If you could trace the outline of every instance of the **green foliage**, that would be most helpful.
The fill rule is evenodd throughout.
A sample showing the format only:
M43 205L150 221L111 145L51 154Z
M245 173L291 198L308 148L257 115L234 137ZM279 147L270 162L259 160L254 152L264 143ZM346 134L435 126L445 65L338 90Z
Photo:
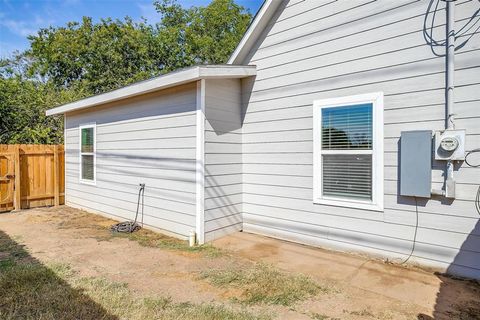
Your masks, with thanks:
M251 19L251 14L232 0L213 0L208 6L184 8L174 0L159 0L154 2L154 6L163 19L153 26L146 21L135 22L129 17L119 20L105 19L95 22L90 17L85 17L79 22L69 22L65 26L44 28L35 35L30 36L30 49L0 63L0 143L61 143L63 139L63 117L46 117L44 110L88 96L104 92L181 68L197 64L212 64L225 63L244 33Z
M226 62L243 35L251 19L251 15L231 0L213 0L207 7L192 7L188 9L184 9L174 1L163 0L154 2L158 12L164 17L158 27L159 34L162 44L174 45L167 48L177 53L172 57L183 57L183 61L181 60L172 63L178 67L195 64L217 64Z
M22 79L19 75L6 78L0 78L0 113L1 117L0 126L0 144L7 143L57 144L63 142L63 117L46 117L45 110L53 106L62 104L77 99L77 97L74 91L59 91L49 82L45 83L28 79Z

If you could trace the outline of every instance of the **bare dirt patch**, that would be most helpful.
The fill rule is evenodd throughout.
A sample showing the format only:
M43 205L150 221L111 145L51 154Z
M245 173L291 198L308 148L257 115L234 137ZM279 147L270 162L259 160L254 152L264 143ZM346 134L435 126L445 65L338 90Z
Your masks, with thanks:
M432 319L479 319L480 287L475 282L452 279L414 268L401 268L355 256L330 252L251 235L242 234L216 242L215 246L209 245L191 249L185 242L146 230L130 235L115 235L108 230L115 221L67 207L23 211L0 215L0 229L10 240L0 248L0 274L17 264L39 263L47 274L46 278L71 288L53 292L64 292L87 302L95 313L112 315L116 319L146 318L173 319L265 319L269 318L288 319ZM461 292L444 299L440 309L438 294L447 287ZM53 266L60 264L73 272L57 270ZM112 294L115 301L108 300Z

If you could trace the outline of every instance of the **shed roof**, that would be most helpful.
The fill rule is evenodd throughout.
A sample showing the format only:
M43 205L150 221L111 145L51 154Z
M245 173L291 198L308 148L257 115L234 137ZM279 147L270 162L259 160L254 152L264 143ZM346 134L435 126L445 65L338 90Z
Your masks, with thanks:
M112 91L100 94L60 106L50 109L46 111L47 116L66 113L96 106L140 95L183 84L203 79L239 78L243 78L256 75L256 66L226 65L200 65L176 71L150 79L132 84Z

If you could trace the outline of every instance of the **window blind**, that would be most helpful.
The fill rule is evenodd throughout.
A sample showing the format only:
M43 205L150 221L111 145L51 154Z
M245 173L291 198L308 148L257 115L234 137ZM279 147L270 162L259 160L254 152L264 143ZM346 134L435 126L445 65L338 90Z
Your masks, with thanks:
M363 200L372 200L372 146L373 142L372 113L372 103L348 106L328 107L322 109L322 187L322 195L327 197L344 198Z
M323 182L322 189L325 196L371 200L372 198L372 155L344 155L336 154L334 155L323 155Z
M94 156L92 155L83 155L81 156L82 164L82 179L87 180L94 180Z
M343 150L358 149L372 149L372 103L352 106L325 108L322 111L322 149L330 150L335 149Z

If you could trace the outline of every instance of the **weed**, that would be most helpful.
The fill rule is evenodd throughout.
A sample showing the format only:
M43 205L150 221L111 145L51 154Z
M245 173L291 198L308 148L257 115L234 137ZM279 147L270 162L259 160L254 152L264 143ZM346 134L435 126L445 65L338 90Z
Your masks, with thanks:
M241 289L241 293L238 301L250 304L262 303L289 306L298 301L299 301L329 290L316 283L308 277L303 275L291 275L280 271L266 264L259 263L249 268L244 269L238 268L204 271L199 278L206 279L213 285L225 288L231 287Z
M0 271L10 268L14 267L16 264L14 260L9 258L10 259L0 260Z
M312 313L308 316L310 316L310 318L317 320L325 320L329 319L329 317L325 315L317 313Z
M374 314L370 311L367 309L362 309L364 310L356 311L350 311L349 313L352 315L366 317L374 317Z

